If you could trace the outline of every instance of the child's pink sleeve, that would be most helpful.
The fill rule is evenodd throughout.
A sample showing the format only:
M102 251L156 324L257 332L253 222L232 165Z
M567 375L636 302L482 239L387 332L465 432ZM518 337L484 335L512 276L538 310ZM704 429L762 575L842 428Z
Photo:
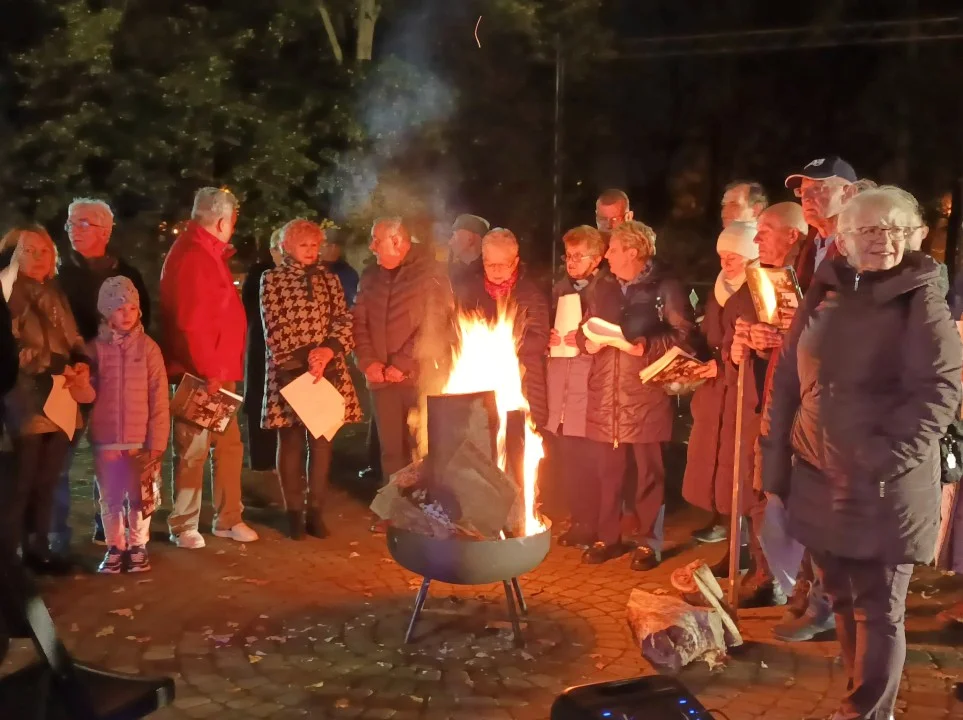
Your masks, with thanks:
M149 409L147 435L145 445L146 450L163 452L167 447L170 430L169 395L168 380L161 351L157 343L147 337L146 355L148 372L148 393Z

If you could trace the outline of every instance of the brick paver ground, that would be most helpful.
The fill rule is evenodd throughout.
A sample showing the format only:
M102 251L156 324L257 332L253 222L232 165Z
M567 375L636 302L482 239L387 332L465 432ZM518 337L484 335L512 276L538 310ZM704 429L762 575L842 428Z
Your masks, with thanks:
M44 582L43 591L67 646L80 659L120 671L173 675L177 684L176 705L155 715L158 720L197 718L360 718L404 720L410 718L546 718L553 699L565 686L652 673L634 643L625 621L625 604L632 588L667 588L670 571L702 554L715 561L724 548L699 549L680 544L700 518L678 511L669 519L670 538L681 545L656 572L632 573L626 557L595 568L579 564L579 551L554 546L544 564L521 580L529 606L525 650L514 649L500 585L463 588L434 583L415 643L406 647L402 641L419 580L389 558L384 537L369 535L363 504L337 491L328 511L331 539L291 542L271 527L279 518L271 509L248 511L263 540L247 546L209 537L206 550L178 551L166 542L164 515L156 518L151 553L154 569L147 575L98 576L91 573L102 552L79 537L74 543L85 568L72 578ZM681 678L709 708L721 708L730 720L790 720L831 711L843 688L835 641L789 645L772 640L768 630L781 613L778 609L744 611L741 623L749 642L719 670L696 664L682 670ZM950 687L963 673L963 634L938 617L949 598L959 598L957 578L921 571L914 582L909 621L910 648L898 715L906 720L963 718L963 706L951 700ZM22 643L13 650L3 672L28 660L32 651ZM87 528L89 504L77 501L76 527ZM90 487L78 480L76 494L86 498Z

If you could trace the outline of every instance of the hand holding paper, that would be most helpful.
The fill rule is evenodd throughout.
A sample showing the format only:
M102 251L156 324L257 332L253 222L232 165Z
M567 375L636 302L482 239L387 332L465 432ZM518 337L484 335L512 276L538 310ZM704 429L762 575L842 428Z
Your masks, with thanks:
M324 437L330 441L345 422L345 399L327 379L316 380L310 372L303 374L281 389L280 393L292 408L314 438Z
M554 329L561 341L550 345L550 357L559 357L570 358L578 355L579 351L574 342L574 335L577 331L582 318L581 298L577 293L560 296L556 313Z

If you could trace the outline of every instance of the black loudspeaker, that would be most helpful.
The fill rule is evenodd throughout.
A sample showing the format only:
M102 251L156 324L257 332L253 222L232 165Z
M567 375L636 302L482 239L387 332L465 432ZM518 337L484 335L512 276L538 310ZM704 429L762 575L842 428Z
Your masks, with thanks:
M648 676L638 678L579 686L568 689L556 698L551 709L551 720L714 720L712 716L696 698L676 679L660 676Z

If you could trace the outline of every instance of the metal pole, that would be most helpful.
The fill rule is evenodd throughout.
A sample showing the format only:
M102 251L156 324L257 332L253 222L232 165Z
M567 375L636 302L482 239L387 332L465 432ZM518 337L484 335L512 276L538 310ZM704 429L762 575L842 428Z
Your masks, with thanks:
M558 269L558 243L561 235L562 175L563 100L564 86L564 60L560 35L557 34L555 40L556 51L555 66L554 123L553 162L553 217L551 251L551 258L552 278L554 283Z
M741 459L744 387L745 369L749 361L748 354L739 365L736 402L736 419L735 424L731 521L729 540L729 584L728 603L733 613L733 620L737 619L739 600L741 544L743 519L741 510L743 493L741 478Z

